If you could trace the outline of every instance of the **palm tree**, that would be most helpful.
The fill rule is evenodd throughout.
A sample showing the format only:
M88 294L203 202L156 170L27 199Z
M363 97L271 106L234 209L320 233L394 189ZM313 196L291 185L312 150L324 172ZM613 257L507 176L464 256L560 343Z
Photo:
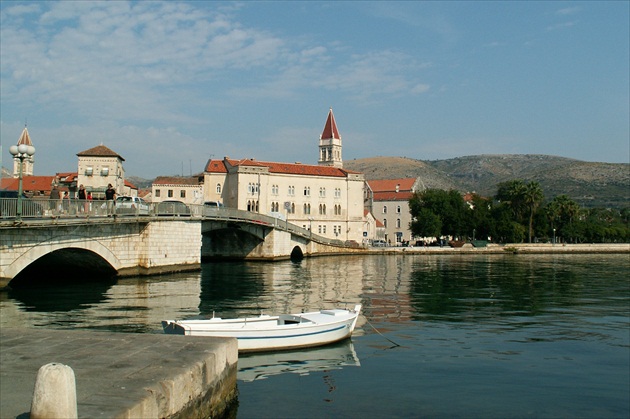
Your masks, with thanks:
M533 221L534 215L538 207L543 200L544 196L542 189L539 183L534 181L532 181L525 185L522 196L523 198L523 202L529 210L529 243L533 242L532 241Z

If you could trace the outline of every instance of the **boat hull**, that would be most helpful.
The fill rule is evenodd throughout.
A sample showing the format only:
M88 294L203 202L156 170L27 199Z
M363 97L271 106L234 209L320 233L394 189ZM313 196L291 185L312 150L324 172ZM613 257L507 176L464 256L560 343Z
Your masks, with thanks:
M283 350L302 348L324 345L339 341L350 337L355 327L360 310L360 305L356 305L355 310L322 310L318 312L279 316L263 316L254 318L225 320L221 319L174 321L170 320L161 321L165 333L195 336L216 337L232 337L237 338L239 352Z

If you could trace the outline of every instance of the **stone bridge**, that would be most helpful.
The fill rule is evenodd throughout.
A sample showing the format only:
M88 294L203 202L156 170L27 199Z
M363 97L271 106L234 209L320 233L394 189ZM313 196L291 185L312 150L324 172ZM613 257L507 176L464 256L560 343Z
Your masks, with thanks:
M200 207L186 214L174 215L149 214L141 215L134 214L112 217L69 216L65 217L39 217L0 220L0 288L18 283L22 280L47 279L57 275L60 279L76 274L94 277L130 276L155 274L199 269L202 260L225 259L276 260L320 255L359 252L364 249L344 245L341 241L324 238L300 227L279 219L245 211Z

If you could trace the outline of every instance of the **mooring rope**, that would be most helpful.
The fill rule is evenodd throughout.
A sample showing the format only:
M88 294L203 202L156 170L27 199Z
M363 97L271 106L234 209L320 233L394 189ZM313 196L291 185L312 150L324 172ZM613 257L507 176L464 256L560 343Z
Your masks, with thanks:
M370 321L364 316L365 319L368 324L381 336L388 341L396 346L401 346L401 345L388 338L381 333L374 325L372 325Z

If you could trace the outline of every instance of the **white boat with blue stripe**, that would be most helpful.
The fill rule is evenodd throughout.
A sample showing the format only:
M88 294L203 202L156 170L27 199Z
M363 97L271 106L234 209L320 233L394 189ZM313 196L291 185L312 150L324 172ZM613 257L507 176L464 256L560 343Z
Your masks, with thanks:
M239 352L267 351L292 349L319 346L339 341L350 337L354 330L362 306L358 304L352 309L327 309L314 312L295 314L286 314L274 316L262 314L257 317L230 319L223 319L218 317L202 320L162 320L163 331L168 334L214 337L232 337L237 338Z

